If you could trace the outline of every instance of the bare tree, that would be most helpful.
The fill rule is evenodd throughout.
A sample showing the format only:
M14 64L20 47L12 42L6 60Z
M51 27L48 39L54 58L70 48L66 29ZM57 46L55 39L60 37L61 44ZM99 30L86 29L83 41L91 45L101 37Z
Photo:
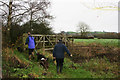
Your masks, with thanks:
M35 1L27 0L29 1L24 0L18 1L17 2L12 0L9 0L9 3L4 1L0 1L1 5L0 6L0 16L5 16L2 18L7 19L8 24L7 26L11 25L10 24L10 22L20 23L18 22L24 23L26 21L35 21L40 22L46 19L50 19L53 17L47 12L47 8L50 6L50 2L47 0L41 0ZM2 8L5 6L7 8Z
M51 19L52 17L53 16L49 16L51 15L47 13L46 9L50 6L50 2L46 0L40 0L42 1L34 2L28 2L28 9L30 10L29 13L28 12L30 19L29 17L30 22L30 26L32 29L32 23L33 21L38 22L44 22L46 18L47 19Z
M1 1L0 0L1 4L0 6L3 8L0 8L1 12L2 10L1 14L2 18L6 18L7 19L7 23L8 31L10 29L12 20L11 18L12 14L12 0L10 0L8 5L6 2ZM8 8L8 9L7 11L4 7L3 9L4 6Z
M79 22L78 26L76 27L78 27L77 31L81 33L81 37L85 37L88 32L89 28L89 27L86 23L82 22Z
M32 27L32 21L34 21L39 22L44 21L48 19L51 19L52 17L47 11L47 9L50 5L50 1L48 0L40 0L34 1L36 0L32 1L34 0L23 0L19 1L15 0L8 0L10 1L3 0L5 1L0 0L0 15L2 18L3 23L7 25L7 29L8 31L6 32L9 32L10 31L12 23L21 24L25 23L26 22L30 21L30 27ZM11 33L8 33L8 35L9 34Z

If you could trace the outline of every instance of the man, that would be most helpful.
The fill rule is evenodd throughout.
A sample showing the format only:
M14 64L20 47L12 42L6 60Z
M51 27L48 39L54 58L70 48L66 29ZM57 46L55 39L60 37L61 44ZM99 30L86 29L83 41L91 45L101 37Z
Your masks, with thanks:
M58 44L55 45L53 52L53 59L56 59L57 67L57 72L59 75L59 66L60 68L60 73L62 73L63 64L64 60L64 52L67 52L68 55L72 57L72 53L71 55L69 51L67 48L62 42L62 40L59 40Z
M25 45L28 44L29 52L29 60L31 60L31 54L33 57L34 59L34 52L33 52L35 48L35 43L36 45L34 37L32 37L30 32L28 32L28 37L27 37Z

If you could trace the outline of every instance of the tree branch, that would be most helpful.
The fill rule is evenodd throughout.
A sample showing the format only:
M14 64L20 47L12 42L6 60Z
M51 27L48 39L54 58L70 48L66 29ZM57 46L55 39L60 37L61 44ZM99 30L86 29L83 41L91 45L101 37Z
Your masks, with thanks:
M0 2L4 4L8 7L10 6L6 3L1 1Z
M12 16L12 18L22 15L23 15L28 12L30 11L25 11L25 12L18 14L14 16Z
M4 11L5 14L7 14L7 13L4 9L0 8L3 12Z

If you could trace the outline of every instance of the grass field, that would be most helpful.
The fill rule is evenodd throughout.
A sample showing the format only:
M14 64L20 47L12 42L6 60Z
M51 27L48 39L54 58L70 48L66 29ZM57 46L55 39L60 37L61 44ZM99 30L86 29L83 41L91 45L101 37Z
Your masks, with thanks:
M116 39L100 39L94 38L96 39L74 39L75 44L77 42L82 43L86 45L88 45L92 43L100 44L104 46L109 46L116 47L120 47L119 43L120 45L120 40Z
M64 63L63 73L58 75L56 72L56 67L53 62L49 53L46 53L45 56L48 56L49 60L48 63L49 61L49 66L48 71L44 70L45 69L41 66L40 65L36 60L37 59L30 61L28 59L28 54L24 53L21 53L16 50L6 49L7 51L3 52L3 67L2 74L3 72L3 77L19 78L114 78L117 76L115 75L114 74L110 72L111 73L106 73L102 72L99 74L95 72L91 72L89 69L90 67L94 66L93 62L91 63L92 62L88 63L85 63L82 67L81 65L77 63L73 63L70 58L65 58ZM24 68L14 67L14 64L19 66L20 64L18 65L19 64L9 62L12 57L14 57L15 55L16 57L21 63L21 64L25 63L25 64L29 64L30 65L26 68ZM71 68L72 63L75 67L76 66L77 69L74 69L72 66ZM98 62L97 67L99 67L99 63ZM6 59L8 55L8 60L6 60ZM95 62L94 62L95 64L97 63ZM43 74L46 73L46 75ZM92 66L90 66L91 64Z
M17 68L17 67L15 68L12 64L14 64L13 63L5 61L3 57L3 59L4 67L2 71L3 72L3 76L5 77L20 78L91 78L95 75L92 76L92 73L88 71L87 71L84 69L78 64L74 64L77 68L78 69L73 69L69 67L72 65L72 61L70 59L66 58L65 57L64 63L63 74L59 74L59 76L56 72L56 67L53 62L52 59L49 58L49 67L48 71L44 70L45 69L41 66L40 65L36 60L37 59L30 61L28 59L28 55L24 53L19 53L18 51L14 50L13 52L9 49L8 48L10 56L13 57L11 56L16 56L20 61L25 63L30 65L29 66L26 70L26 68ZM8 65L12 65L12 66L11 67ZM47 73L45 76L44 73ZM47 56L48 56L47 52L46 55ZM7 76L8 75L10 76Z

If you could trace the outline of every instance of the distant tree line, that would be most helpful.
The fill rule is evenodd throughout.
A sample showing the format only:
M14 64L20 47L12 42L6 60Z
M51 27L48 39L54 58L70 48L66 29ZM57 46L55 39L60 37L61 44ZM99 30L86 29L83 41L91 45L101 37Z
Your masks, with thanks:
M64 32L64 34L68 35L72 35L74 38L79 39L92 39L96 38L101 39L120 39L120 33L112 32L98 32L94 31L96 32L87 32L86 35L82 36L81 33L73 32Z
M120 39L120 33L109 32L105 33L93 34L95 38L104 39Z

